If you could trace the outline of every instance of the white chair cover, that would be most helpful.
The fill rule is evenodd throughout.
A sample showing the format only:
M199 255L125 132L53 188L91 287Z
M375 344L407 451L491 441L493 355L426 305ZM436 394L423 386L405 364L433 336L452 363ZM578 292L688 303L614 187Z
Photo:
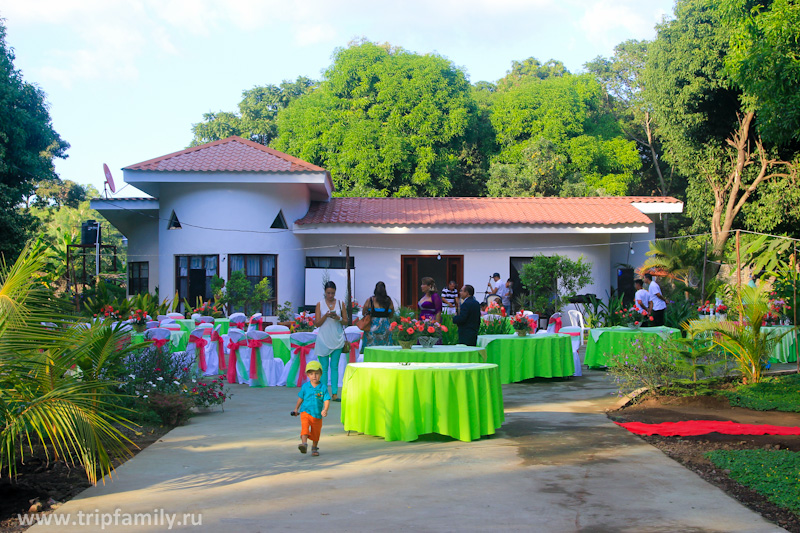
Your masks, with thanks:
M280 325L273 325L265 327L265 332L270 333L281 333L290 332L290 328L286 326Z
M236 356L237 366L236 371L237 383L242 384L249 384L250 349L240 347L237 351L237 358ZM246 339L246 334L242 331L236 328L230 328L228 334L230 342L239 342L243 339ZM228 360L230 363L230 358Z
M290 361L285 365L277 386L286 386L288 377L294 363L298 360L299 356L292 349L291 354ZM316 333L310 332L298 332L296 333L292 333L290 337L292 341L296 341L299 343L306 344L315 340L316 338ZM313 347L306 356L306 363L318 360ZM301 377L301 382L304 383L307 379L305 375L305 368L299 368L298 372Z
M202 316L198 313L194 313L191 315L191 319L196 321Z
M151 329L156 328L160 326L160 322L158 321L148 321L146 324L146 329Z
M356 362L363 362L363 333L357 326L350 326L345 329L345 335L346 339L354 347L358 342L358 346L355 352L356 358ZM342 387L344 374L349 363L350 352L342 352L339 363L339 369L338 384L340 388Z
M172 318L167 318L165 319L160 321L160 325L163 326L169 324L175 324L176 322L176 320Z
M576 310L568 310L568 314L570 319L570 326L564 327L561 328L561 332L568 333L572 333L579 332L580 345L583 345L583 340L586 329L584 320L582 314Z
M168 316L166 315L157 315L156 319L159 323L160 322L163 320L168 318Z
M202 323L214 324L215 322L215 318L211 316L199 316L199 321ZM198 320L198 319L194 319L197 320Z
M247 331L255 330L259 330L259 321L263 322L263 317L262 313L255 313L248 321Z
M261 366L263 370L265 379L268 386L277 386L284 369L284 364L282 360L274 358L273 345L264 343L260 348L250 348L251 352L251 357L255 356L256 349L260 358ZM268 333L255 330L246 332L248 340L252 339L263 340L270 337ZM251 376L251 385L254 380Z
M220 373L220 369L226 365L220 365L219 356L219 351L218 346L220 341L216 340L212 340L211 330L203 328L211 336L207 348L207 363L210 367L212 359L214 361L218 373ZM227 339L227 334L223 335L220 330L222 326L220 325L213 329L222 339L222 357L225 358Z
M168 318L179 319L183 319L185 318L183 314L172 312L174 313L169 313L165 316Z
M210 334L210 331L214 329L214 327L213 323L200 323L197 327L196 329L199 329L206 330L206 335Z
M246 315L243 313L234 313L229 316L230 327L234 327L234 324L240 323L245 325L245 329L248 321Z
M211 344L208 338L204 338L208 343L204 348L204 352L206 363L206 369L202 374L208 376L219 374L219 363L216 351L210 352ZM208 330L205 328L197 328L191 332L190 337L194 336L202 338L208 336ZM196 352L196 345L190 340L187 346L187 352L197 358L200 356ZM213 350L217 350L215 346Z

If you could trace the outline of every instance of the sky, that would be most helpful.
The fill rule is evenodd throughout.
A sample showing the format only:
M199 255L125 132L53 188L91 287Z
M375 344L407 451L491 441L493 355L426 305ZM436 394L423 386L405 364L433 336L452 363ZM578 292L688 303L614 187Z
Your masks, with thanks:
M46 94L54 129L71 145L66 160L55 160L59 177L103 189L103 163L108 164L117 186L117 196L142 196L134 187L124 187L120 168L187 148L192 139L191 127L207 112L236 111L242 92L255 86L273 84L303 76L321 80L335 49L359 38L388 43L420 54L437 53L464 70L471 82L499 80L513 63L533 56L542 61L560 59L573 74L582 71L583 64L599 55L611 57L614 46L628 39L654 39L656 24L672 14L674 0L411 0L388 2L377 0L227 0L0 0L0 13L7 30L6 44L14 49L16 65L26 81L40 86Z

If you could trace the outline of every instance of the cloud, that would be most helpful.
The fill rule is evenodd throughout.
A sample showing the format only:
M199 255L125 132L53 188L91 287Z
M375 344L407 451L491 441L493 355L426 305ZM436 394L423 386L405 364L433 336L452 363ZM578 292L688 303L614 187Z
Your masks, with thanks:
M601 47L606 48L616 45L621 41L620 35L625 34L626 38L649 39L654 36L654 26L661 18L665 14L664 9L653 3L634 0L600 0L588 2L579 2L583 7L583 14L576 25L585 32L586 40L595 42Z

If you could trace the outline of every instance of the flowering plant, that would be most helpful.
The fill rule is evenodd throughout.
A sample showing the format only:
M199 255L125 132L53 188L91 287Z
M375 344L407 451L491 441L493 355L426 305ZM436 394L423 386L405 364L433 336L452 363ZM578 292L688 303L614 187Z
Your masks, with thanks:
M536 329L533 319L527 316L522 312L518 312L517 314L510 318L512 328L516 331L523 331L528 332L532 331Z
M389 329L392 333L396 341L401 342L416 341L422 333L424 326L422 321L408 317L400 317L399 322L392 322Z
M190 392L194 400L196 406L206 408L215 405L219 405L223 406L225 400L232 396L229 392L224 389L224 378L221 376L210 380L211 381L193 379L192 382Z
M623 322L636 327L640 326L645 323L652 322L654 317L644 310L640 310L634 306L630 308L624 308L621 313Z
M709 301L707 299L704 304L697 308L700 315L707 315L711 314L711 306Z
M150 318L144 310L140 309L136 309L131 312L129 319L129 322L133 325L141 326L145 326L150 319Z
M441 337L442 333L448 332L448 328L441 324L432 320L426 320L422 322L422 330L421 335L435 337Z
M113 305L107 304L100 308L97 314L92 315L96 318L111 318L118 319L120 315L119 311L114 309Z
M501 305L496 300L492 300L488 305L486 309L486 314L490 314L497 315L504 317L506 316L506 312L505 307Z
M357 301L358 300L353 299L351 300L351 304L352 314L354 315L358 313L361 309L361 307Z
M493 315L486 314L481 319L482 323L478 334L488 335L503 334L507 333L508 319L500 315L491 314Z
M193 314L199 314L203 316L210 316L216 318L223 318L224 314L221 308L214 304L209 301L203 303L192 311L189 311L188 314L190 316Z
M716 307L716 313L719 314L723 314L727 313L728 309L727 305L721 304Z
M296 316L293 326L293 331L298 332L309 332L314 330L314 316L304 311Z

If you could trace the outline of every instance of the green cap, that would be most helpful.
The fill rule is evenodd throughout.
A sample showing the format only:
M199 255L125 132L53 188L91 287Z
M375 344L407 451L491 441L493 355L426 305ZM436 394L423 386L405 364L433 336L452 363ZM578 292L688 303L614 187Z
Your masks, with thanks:
M306 367L305 372L307 373L313 371L322 371L322 367L320 363L317 361L311 361L306 364Z

